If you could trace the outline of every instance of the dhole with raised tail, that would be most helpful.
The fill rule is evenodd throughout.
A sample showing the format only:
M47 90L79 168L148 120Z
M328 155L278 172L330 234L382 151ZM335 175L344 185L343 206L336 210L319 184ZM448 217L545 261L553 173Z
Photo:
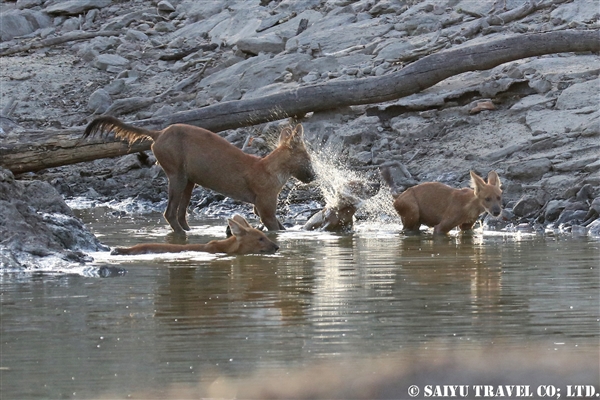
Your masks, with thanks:
M92 121L86 128L83 138L99 134L107 134L112 131L116 137L132 143L138 140L149 139L153 141L151 148L158 162L166 173L169 183L167 207L164 216L176 234L182 234L189 229L186 219L186 213L195 183L235 199L254 204L256 212L265 226L270 230L285 229L276 217L276 209L279 193L287 181L292 176L305 183L317 179L304 143L302 125L297 125L294 129L285 127L280 134L278 147L265 157L261 158L245 153L222 137L205 129L185 124L174 124L160 131L144 129L127 124L111 116L102 116Z
M131 255L155 253L176 253L186 251L195 251L213 253L224 253L232 255L237 255L261 253L275 253L280 248L277 244L269 239L263 232L250 226L248 222L240 215L235 215L232 219L228 219L228 224L232 232L233 236L223 240L214 240L204 244L175 244L145 243L126 248L117 247L110 253L114 255Z
M397 196L393 204L401 219L405 230L417 232L422 224L434 228L434 234L446 234L455 227L465 230L471 229L481 214L486 211L497 218L502 212L502 192L500 179L495 171L488 172L487 183L482 178L472 171L470 171L472 189L467 188L455 189L439 182L428 182L411 187Z

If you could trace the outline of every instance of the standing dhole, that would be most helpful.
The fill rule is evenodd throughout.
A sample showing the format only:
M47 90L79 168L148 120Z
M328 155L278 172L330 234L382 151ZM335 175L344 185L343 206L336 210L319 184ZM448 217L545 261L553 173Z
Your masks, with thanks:
M190 201L195 183L235 199L254 204L256 212L265 226L270 230L285 229L276 217L276 209L279 193L291 175L306 184L316 179L311 160L304 143L302 126L284 128L280 134L278 147L264 158L247 154L218 135L202 128L183 124L174 124L160 131L149 130L129 125L111 116L102 116L94 120L87 126L83 138L100 133L101 135L113 131L116 137L132 143L138 140L149 139L153 141L151 148L158 162L166 173L169 183L167 207L164 216L176 234L184 234L184 230L190 230L186 218L187 207Z
M472 189L467 188L459 189L452 188L439 182L428 182L409 188L395 198L394 207L400 216L405 230L418 232L421 224L434 228L434 234L447 234L451 229L458 227L462 230L470 230L480 215L485 211L498 218L502 210L502 195L500 179L495 171L488 172L487 183L479 176L472 171L470 171Z
M233 234L233 236L223 240L214 240L204 244L174 244L146 243L140 244L127 248L116 248L110 253L114 255L132 255L154 253L174 253L186 251L198 251L212 253L224 253L232 255L238 255L260 253L273 253L280 249L278 245L270 240L263 232L250 226L246 220L240 215L235 215L232 219L228 219L228 224Z

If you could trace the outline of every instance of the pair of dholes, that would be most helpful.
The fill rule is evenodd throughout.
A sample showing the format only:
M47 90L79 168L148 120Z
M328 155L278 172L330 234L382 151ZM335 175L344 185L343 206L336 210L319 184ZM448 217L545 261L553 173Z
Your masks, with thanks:
M247 154L218 135L205 129L185 124L174 124L162 130L150 130L127 124L111 116L102 116L92 121L86 128L83 138L114 133L116 137L132 143L141 140L151 140L153 153L167 176L169 184L167 209L163 215L176 234L183 235L189 228L186 217L186 211L196 184L223 194L234 199L254 204L255 212L268 230L279 230L285 227L276 219L276 208L279 193L287 181L292 176L305 183L312 182L317 178L304 142L302 125L282 128L277 148L263 158ZM395 198L394 205L406 230L418 231L421 224L434 227L434 234L445 234L457 226L462 230L470 229L482 212L486 211L495 216L500 216L502 202L500 180L493 170L488 176L488 183L471 171L472 189L455 189L437 182L430 182L411 187ZM278 250L278 246L257 229L253 228L239 215L228 221L233 237L220 241L213 241L203 245L143 244L114 250L115 254L131 254L190 251L222 252L230 254L271 253ZM340 218L340 212L326 212L336 224Z

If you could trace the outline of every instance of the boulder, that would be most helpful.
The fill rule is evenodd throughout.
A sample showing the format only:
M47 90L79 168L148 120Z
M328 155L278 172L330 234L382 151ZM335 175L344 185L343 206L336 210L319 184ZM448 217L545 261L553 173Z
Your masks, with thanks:
M56 15L78 15L83 13L91 9L98 8L103 8L108 6L113 2L110 0L70 0L57 3L46 8L44 11L49 14Z
M45 13L28 9L24 10L16 10L0 13L0 41L8 41L18 36L22 36L30 34L41 28L46 28L52 26L52 19Z
M73 213L53 186L48 183L40 181L16 181L10 171L0 168L0 228L0 235L3 239L0 245L0 268L14 269L43 267L48 265L63 266L82 263L92 260L83 252L107 250Z

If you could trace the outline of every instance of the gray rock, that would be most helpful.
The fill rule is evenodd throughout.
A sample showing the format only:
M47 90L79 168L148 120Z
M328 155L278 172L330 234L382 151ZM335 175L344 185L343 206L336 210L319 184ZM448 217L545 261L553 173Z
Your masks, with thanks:
M578 171L598 161L599 157L597 156L591 156L593 157L578 158L578 159L562 162L554 165L553 169L558 172L563 172Z
M137 154L130 154L119 158L115 165L112 172L116 175L120 175L134 169L141 169L142 165L139 158Z
M82 251L93 251L108 250L94 236L72 212L53 186L45 182L37 181L26 182L13 180L9 171L0 168L0 233L3 239L0 245L0 269L5 268L34 268L48 263L65 265L91 261ZM49 261L45 261L46 257L50 257Z
M533 131L543 131L552 134L563 134L568 129L579 126L587 122L590 116L579 114L573 110L545 110L531 110L527 113L526 122Z
M568 202L564 200L552 200L547 203L546 208L544 213L544 217L547 222L551 222L556 221L559 216L565 208Z
M546 107L555 103L555 99L549 98L545 96L539 95L531 95L523 98L509 108L513 111L520 111L529 109L535 106L541 105Z
M79 18L70 18L63 22L63 23L61 27L63 32L70 32L78 30L80 30L81 24L81 22Z
M272 53L276 54L279 53L285 49L285 41L281 37L274 33L270 33L262 36L254 36L238 40L236 44L239 50L248 53L256 55L260 53Z
M519 217L523 217L528 215L540 209L542 207L537 200L536 197L527 195L519 199L513 208L513 212L515 216Z
M541 78L537 79L533 79L528 82L528 85L537 92L537 93L542 94L549 92L552 88L552 83L549 81L545 79Z
M32 33L41 28L49 28L52 24L52 19L47 14L42 12L29 10L16 10L0 13L0 41L5 41L12 40L14 37L27 35Z
M126 34L125 37L130 40L137 41L141 41L143 42L148 41L148 36L144 33L140 31L133 29L128 29Z
M17 9L26 9L36 7L42 5L43 1L44 0L17 0L16 5Z
M175 8L169 1L165 0L161 0L157 5L157 9L160 11L168 12L172 12L175 11Z
M91 112L95 114L101 114L105 112L109 108L112 103L112 99L110 95L106 90L102 89L97 89L99 90L94 91L90 97L88 102L87 109Z
M560 110L580 109L587 107L598 107L598 96L600 85L600 78L584 82L575 84L564 90L558 98L556 104L556 108Z
M47 7L44 11L49 14L56 14L77 15L94 8L103 8L108 6L113 2L110 0L71 0L65 1Z
M94 60L93 64L96 68L110 72L119 72L128 67L130 62L125 58L118 55L112 54L101 54Z
M546 158L525 161L510 165L507 169L506 176L511 179L526 180L532 180L540 178L551 169L552 165L551 161Z
M588 230L588 235L596 237L600 237L600 219L598 219L594 221L587 226Z
M299 35L291 39L286 42L286 50L290 51L295 48L300 48L304 46L310 47L313 44L318 44L323 54L333 53L347 49L363 41L367 43L379 38L393 28L389 25L380 23L378 19L356 22L353 14L341 14L322 20L316 22Z

